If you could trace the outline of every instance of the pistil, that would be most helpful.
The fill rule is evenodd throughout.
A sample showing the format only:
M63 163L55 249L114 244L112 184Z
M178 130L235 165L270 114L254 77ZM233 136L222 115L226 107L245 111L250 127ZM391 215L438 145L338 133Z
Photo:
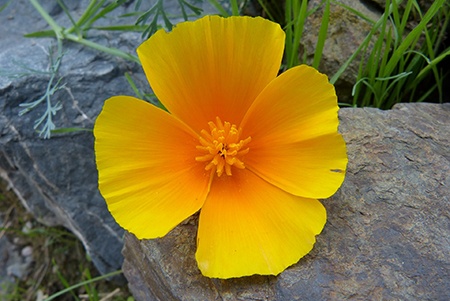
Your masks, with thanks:
M209 121L209 132L206 130L202 130L199 139L200 144L196 148L204 154L196 157L195 160L199 162L206 162L205 170L212 170L216 172L219 177L225 172L226 175L231 176L232 175L231 166L241 169L245 168L242 157L250 151L247 145L251 140L251 136L244 139L240 139L241 129L238 129L235 125L228 122L222 122L220 118L216 116L216 122Z

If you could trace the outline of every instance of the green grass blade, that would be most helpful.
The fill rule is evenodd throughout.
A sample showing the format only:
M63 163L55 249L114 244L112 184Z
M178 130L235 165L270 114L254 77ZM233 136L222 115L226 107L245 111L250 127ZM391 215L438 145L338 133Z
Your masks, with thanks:
M198 16L199 15L203 12L203 9L199 7L193 5L186 1L182 0L183 6L187 6L194 14Z
M275 19L270 10L266 5L265 1L263 0L258 0L258 2L261 7L265 13L266 13L270 20L275 21Z
M347 68L350 64L360 53L363 48L366 47L372 37L382 24L384 19L386 18L386 14L390 14L390 10L388 8L385 12L375 24L372 28L372 29L360 45L354 52L347 60L330 79L330 83L334 84L339 78L342 74ZM395 0L393 1L398 1L400 2L402 0Z
M82 28L84 28L86 23L93 17L102 6L105 1L106 0L99 0L101 1L95 0L90 0L88 6L85 10L82 15L78 20L77 23L77 27ZM70 29L68 33L71 33Z
M84 285L96 282L100 280L106 279L114 276L122 274L122 270L118 270L110 273L80 282L74 285L70 286L65 289L58 292L52 295L45 299L43 300L45 301L49 301L53 300L58 297L72 291L73 290Z
M429 70L435 66L441 61L445 58L450 55L450 47L449 47L437 57L429 62L427 66L420 71L416 79L422 79L422 78Z
M84 29L87 29L93 26L91 25L94 24L98 19L103 18L110 12L126 2L126 0L116 0L108 5L97 13L91 17L86 21L84 25Z
M231 0L232 15L234 16L238 16L240 15L239 10L239 8L237 0Z
M24 34L24 37L29 38L46 38L50 37L55 38L56 36L56 34L54 30L43 30L45 31L31 32L33 33Z
M298 8L298 1L294 0L286 0L286 58L287 56L286 68L290 68L299 64L298 56L299 54L299 48L300 42L303 32L304 25L308 15L307 8L307 0L302 0Z
M143 97L142 93L140 93L139 89L138 89L133 80L128 72L127 72L124 74L127 81L134 92L139 99L143 99Z
M64 134L78 132L92 132L92 129L83 128L77 127L68 127L64 128L60 128L52 130L51 132L52 136L54 134Z
M62 29L46 11L40 4L38 1L39 0L29 0L30 2L54 31L56 36L58 39L62 39L63 37L62 33Z
M4 4L0 6L0 12L2 12L5 8L6 10L6 7L13 1L11 0L9 1Z
M317 69L318 69L321 60L324 47L327 35L328 26L329 22L330 8L330 1L326 0L326 2L322 18L321 26L319 31L318 38L314 55L313 62L312 66Z
M207 0L209 1L211 5L213 5L222 17L228 17L230 16L227 11L223 7L217 0Z
M361 12L355 9L340 2L332 0L332 3L336 5L340 6L344 8L348 11L359 17L367 22L372 25L375 25L376 23L377 22L371 19Z
M82 35L82 31L73 18L69 10L65 4L62 0L56 0L57 2L64 12L69 19L73 26L71 30L68 31L73 31L73 30L80 36Z
M118 49L114 48L107 47L96 43L79 37L72 34L67 34L66 37L67 39L81 44L86 46L106 53L115 56L140 64L140 59L139 61L138 57L122 51Z
M137 25L117 25L115 26L93 26L92 29L102 30L109 31L115 31L134 32L144 32L146 28L145 26Z
M391 74L395 67L405 51L412 45L414 41L416 41L421 34L425 27L435 15L439 10L443 4L445 0L436 0L430 7L427 12L419 23L405 38L395 51L387 64L386 69L386 73Z

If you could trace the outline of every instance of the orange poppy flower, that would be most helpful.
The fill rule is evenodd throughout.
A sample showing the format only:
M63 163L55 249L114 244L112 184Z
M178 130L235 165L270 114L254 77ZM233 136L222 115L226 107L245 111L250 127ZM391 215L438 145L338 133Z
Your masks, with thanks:
M113 217L121 226L141 239L161 238L181 222L200 210L196 257L200 271L207 277L227 278L258 274L278 274L310 251L326 221L326 211L317 198L329 198L343 182L347 162L345 142L338 132L337 101L334 89L325 76L305 65L294 67L277 76L281 62L285 36L279 25L262 18L207 16L196 21L180 23L170 33L160 30L140 46L137 51L147 77L154 92L168 112L130 96L115 96L106 101L94 127L96 160L99 174L99 188Z

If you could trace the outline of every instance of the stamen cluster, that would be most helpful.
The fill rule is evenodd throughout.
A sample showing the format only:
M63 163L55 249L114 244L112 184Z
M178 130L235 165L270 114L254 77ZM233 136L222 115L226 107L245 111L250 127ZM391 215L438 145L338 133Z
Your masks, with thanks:
M200 144L196 148L201 151L207 153L194 159L199 162L210 162L206 165L205 170L214 170L219 177L225 172L228 176L232 176L231 167L232 166L242 169L246 168L241 158L249 152L249 148L244 147L251 141L251 136L243 140L240 140L241 129L238 129L235 125L228 122L222 122L220 118L216 116L216 121L215 123L211 121L208 124L211 131L202 130L199 139Z

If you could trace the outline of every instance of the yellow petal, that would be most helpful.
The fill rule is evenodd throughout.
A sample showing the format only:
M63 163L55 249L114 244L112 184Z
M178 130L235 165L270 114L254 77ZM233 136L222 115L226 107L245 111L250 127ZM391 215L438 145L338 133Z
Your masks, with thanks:
M294 196L268 183L247 170L235 170L232 176L215 178L211 186L210 194L201 210L198 233L198 243L196 257L201 272L206 276L214 278L228 278L245 276L255 274L267 275L271 274L276 275L297 261L311 250L315 241L315 236L321 232L326 221L326 211L319 201Z
M94 126L96 162L99 174L99 189L106 201L111 214L122 227L136 235L139 239L161 237L182 221L200 209L206 197L209 181L209 173L205 172L204 167L195 162L196 151L195 147L198 141L188 128L172 116L150 104L132 97L120 96L108 99Z
M247 109L268 83L276 77L281 62L284 44L284 33L278 24L261 18L241 17L222 18L218 16L207 16L196 21L180 23L170 33L160 30L140 46L137 51L145 72L152 88L159 99L170 112L198 132L217 116L233 124L239 124Z
M307 66L303 65L288 70L272 81L260 95L249 110L242 123L242 137L251 136L252 140L248 145L250 150L245 159L245 166L264 179L290 193L307 198L326 198L330 196L337 190L344 180L347 159L345 143L342 137L338 132L337 100L333 86L328 81L326 76Z

